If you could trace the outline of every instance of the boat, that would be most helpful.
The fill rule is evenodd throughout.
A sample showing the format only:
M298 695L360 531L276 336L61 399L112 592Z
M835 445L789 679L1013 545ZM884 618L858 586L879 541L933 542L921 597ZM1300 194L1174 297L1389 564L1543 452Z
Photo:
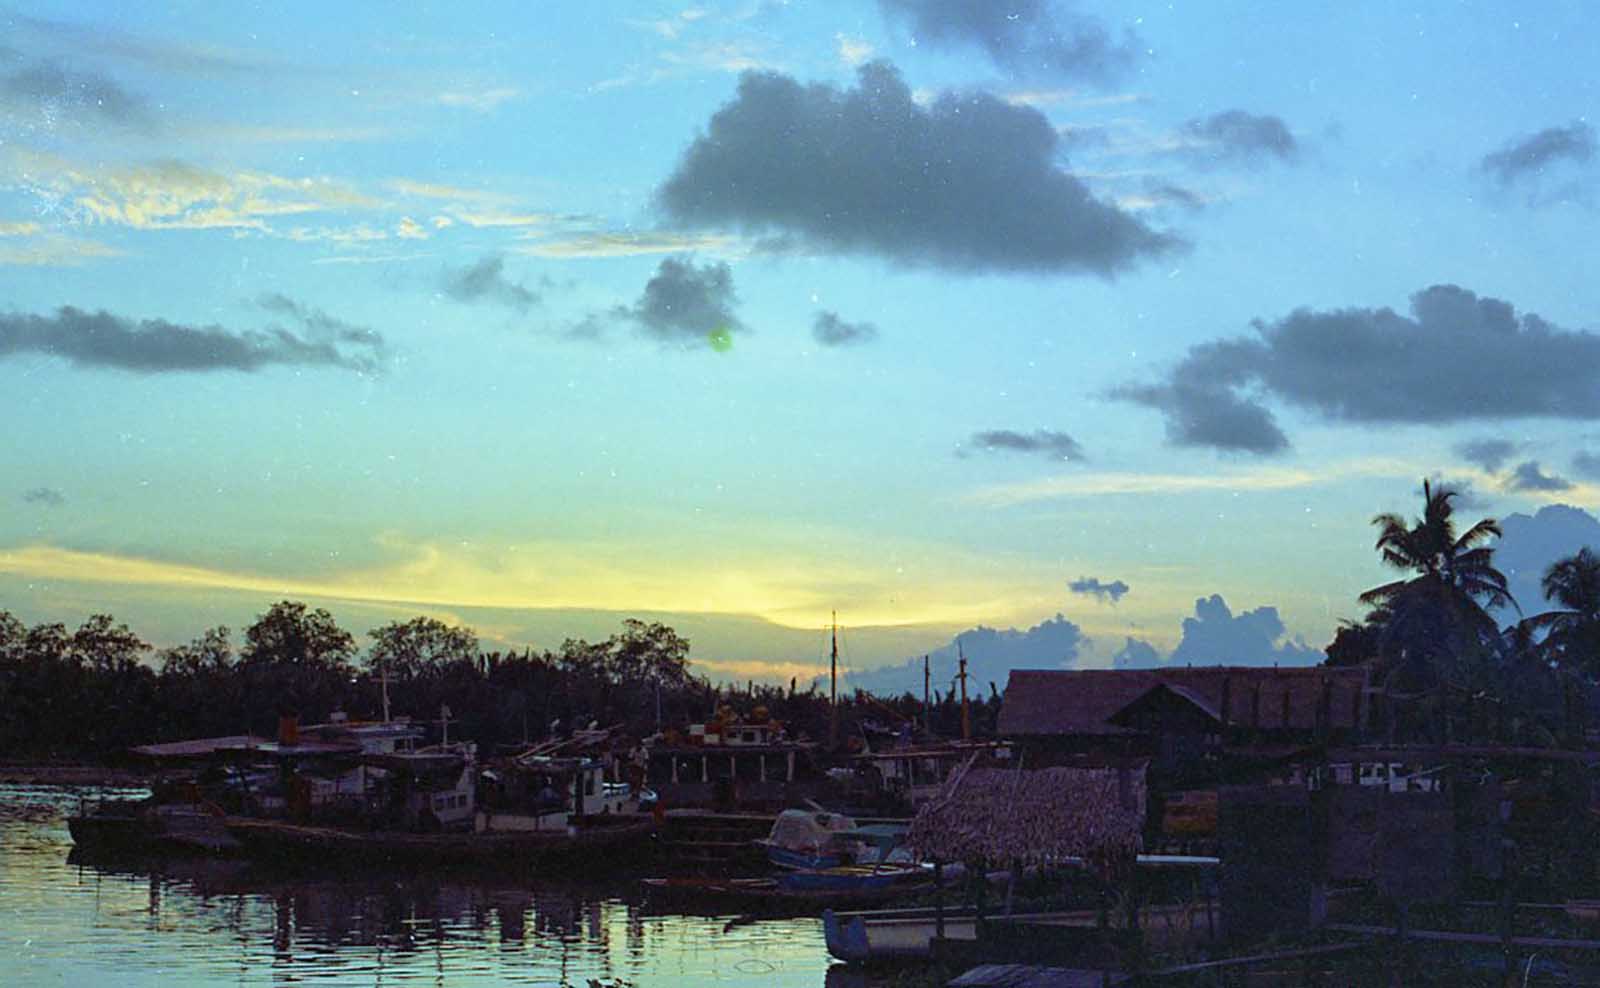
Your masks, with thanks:
M543 864L587 867L647 847L655 827L651 818L630 814L596 818L559 829L541 829L428 833L360 829L301 824L280 820L230 816L226 821L227 831L242 844L247 853L280 856L311 856L343 863L435 863L486 864L538 861Z
M826 947L833 958L856 965L930 958L942 924L944 940L976 942L978 938L978 917L975 909L925 907L842 912L829 908L822 913ZM1140 910L1141 925L1147 944L1160 947L1191 940L1213 941L1221 931L1221 909L1215 902L1148 906ZM1047 930L1051 928L1093 929L1102 921L1099 909L1017 913L1007 917L989 911L984 918L986 922L1003 922Z
M225 829L220 808L200 802L160 802L153 797L139 800L112 800L81 808L79 813L68 817L68 829L76 846L104 851L181 852L212 854L231 854L240 848L239 842Z
M864 844L856 835L859 828L851 817L818 809L786 809L777 817L768 836L754 842L766 851L770 863L779 869L810 870L835 867L856 862L865 851Z
M650 907L663 910L702 912L713 915L744 913L768 915L815 915L818 910L833 908L857 908L893 902L932 889L931 883L905 881L840 888L798 886L784 883L783 876L737 878L646 878L640 882Z

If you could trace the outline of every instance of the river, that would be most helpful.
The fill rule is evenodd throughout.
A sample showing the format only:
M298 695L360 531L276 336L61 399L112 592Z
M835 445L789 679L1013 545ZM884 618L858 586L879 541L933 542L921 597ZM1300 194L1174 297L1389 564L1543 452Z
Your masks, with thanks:
M225 860L85 863L75 857L65 819L83 799L140 794L123 790L0 784L0 984L153 986L326 984L335 985L537 985L612 988L721 984L822 987L827 981L828 960L818 919L739 922L724 918L645 914L633 881L605 884L521 880L514 874L492 877L304 870L291 874L266 872L246 862Z

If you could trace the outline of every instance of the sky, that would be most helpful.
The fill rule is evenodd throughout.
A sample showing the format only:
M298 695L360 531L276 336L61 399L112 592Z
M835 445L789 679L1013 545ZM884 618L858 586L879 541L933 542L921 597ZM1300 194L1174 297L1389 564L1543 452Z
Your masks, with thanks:
M1458 485L1473 517L1600 507L1600 330L1595 326L1596 64L1600 42L1589 3L1122 4L1034 0L736 0L690 4L136 5L58 2L0 7L0 503L0 607L33 624L110 612L158 645L185 641L218 622L238 629L286 596L327 607L355 633L420 613L471 625L489 647L557 647L566 637L606 637L631 615L669 622L690 638L697 668L715 678L784 679L818 672L837 611L851 671L864 677L978 629L1031 665L1190 659L1214 628L1247 627L1275 661L1310 661L1385 574L1372 547L1377 512L1417 513L1425 475Z

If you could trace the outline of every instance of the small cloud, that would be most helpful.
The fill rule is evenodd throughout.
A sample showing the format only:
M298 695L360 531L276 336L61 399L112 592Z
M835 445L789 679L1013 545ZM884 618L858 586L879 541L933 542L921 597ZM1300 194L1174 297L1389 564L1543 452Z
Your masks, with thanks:
M1325 658L1320 651L1308 646L1299 638L1287 639L1285 627L1275 607L1265 606L1235 615L1218 593L1195 601L1195 616L1182 621L1182 638L1170 657L1173 664L1266 666L1281 663L1288 665L1312 665Z
M830 311L822 311L816 314L812 329L813 337L819 344L826 346L837 346L856 345L874 341L878 336L877 326L867 322L850 323L843 320L836 314Z
M46 487L37 487L24 492L21 499L26 503L39 505L47 507L60 507L66 503L66 498L61 491Z
M504 273L504 259L497 256L489 256L466 268L446 275L443 289L445 294L456 301L465 303L490 302L523 312L540 303L541 297L523 284L509 280Z
M94 72L69 69L56 62L40 61L0 77L0 104L42 128L52 129L62 120L89 122L145 131L153 129L155 120L145 100L128 92L113 80Z
M1504 488L1510 491L1551 492L1567 491L1574 486L1571 482L1560 477L1543 473L1537 461L1527 461L1518 465L1511 475L1504 480Z
M1112 669L1148 669L1158 667L1161 663L1161 655L1155 647L1145 640L1127 636L1124 645L1112 656Z
M1571 463L1574 472L1591 479L1600 479L1600 457L1587 451L1579 451L1573 455Z
M644 333L663 341L687 343L706 342L715 349L724 350L731 346L732 334L746 329L733 310L737 300L730 267L721 261L697 266L691 257L663 259L638 300L632 306L618 306L611 311L611 317L632 322Z
M1259 161L1268 157L1284 161L1294 160L1299 151L1298 143L1284 121L1276 116L1255 114L1235 109L1188 121L1181 130L1192 142L1190 149L1193 154L1213 160Z
M1086 457L1080 444L1068 434L1049 430L1040 430L1028 435L1010 430L994 430L975 433L965 448L958 449L958 455L966 456L966 448L979 448L987 452L1011 452L1041 455L1050 459L1069 461L1084 461Z
M1517 443L1502 439L1487 438L1462 442L1454 447L1455 452L1463 459L1491 473L1497 472L1517 451L1519 447Z
M396 234L400 239L427 239L430 235L426 227L407 216L401 218L397 225Z
M1131 590L1128 584L1121 580L1105 582L1096 577L1083 577L1068 583L1069 592L1092 596L1102 603L1109 601L1114 605Z
M480 114L487 114L507 102L518 98L521 94L518 89L505 87L476 91L448 91L438 94L433 101L441 106L467 109Z
M1596 149L1596 136L1592 127L1580 120L1566 127L1552 127L1510 142L1497 151L1484 155L1479 164L1480 170L1505 187L1542 174L1550 167L1563 161L1584 164L1593 159Z

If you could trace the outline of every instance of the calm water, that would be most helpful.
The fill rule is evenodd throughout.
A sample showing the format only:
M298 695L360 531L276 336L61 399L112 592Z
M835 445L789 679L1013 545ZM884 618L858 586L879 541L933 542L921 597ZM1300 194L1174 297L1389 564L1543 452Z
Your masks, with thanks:
M354 874L266 874L243 863L230 861L93 864L68 861L72 847L65 820L81 798L123 794L118 791L0 785L0 985L274 985L295 983L371 985L538 985L615 988L718 984L822 987L829 967L819 920L805 919L730 925L727 919L644 915L630 883L604 887L480 877Z

